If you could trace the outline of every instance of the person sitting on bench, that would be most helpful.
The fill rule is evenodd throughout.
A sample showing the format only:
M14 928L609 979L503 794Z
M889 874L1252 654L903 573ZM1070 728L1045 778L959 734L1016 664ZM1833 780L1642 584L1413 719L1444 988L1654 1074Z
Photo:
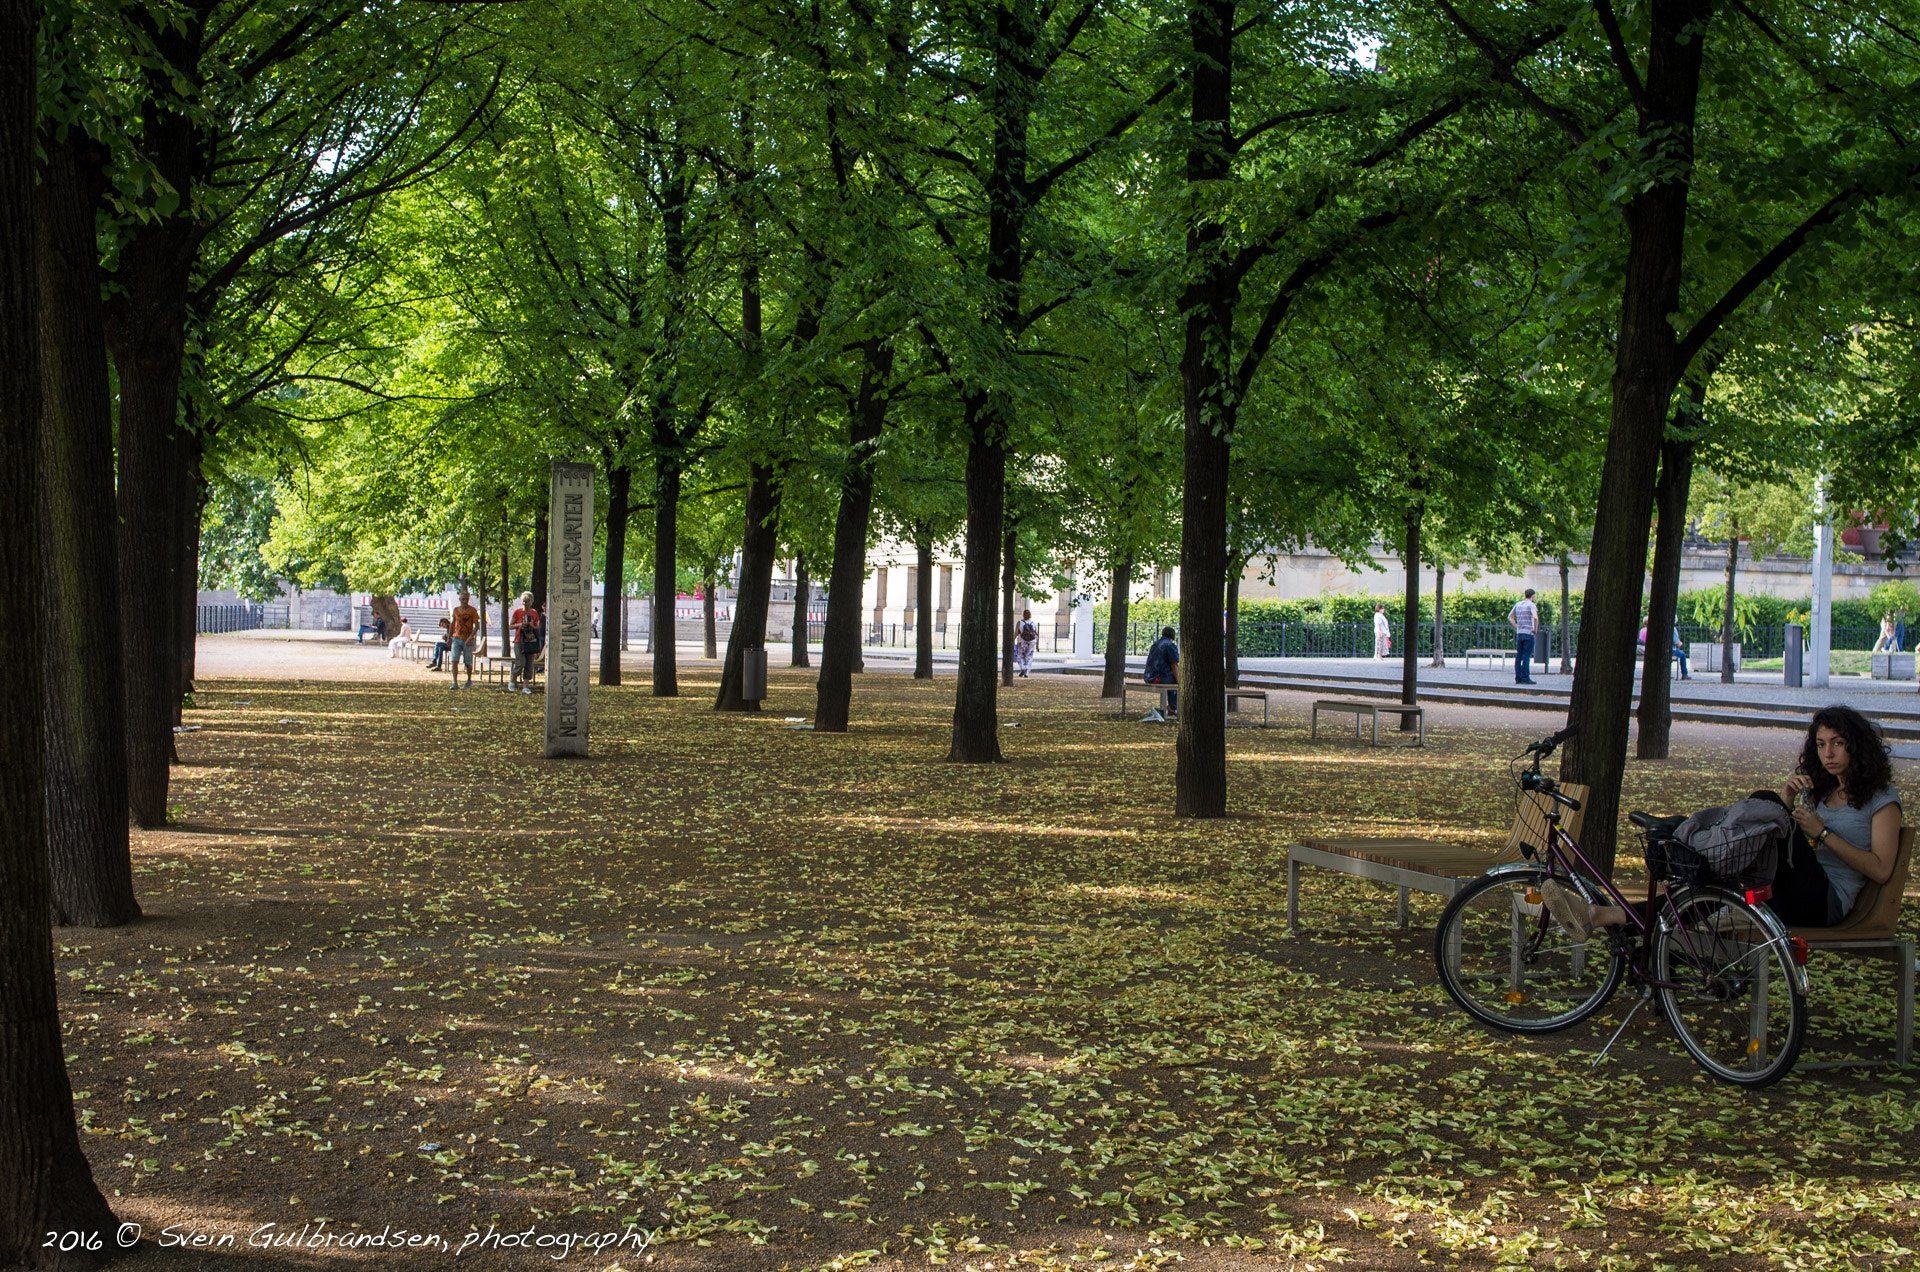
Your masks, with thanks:
M1175 639L1175 629L1171 626L1165 626L1159 639L1148 650L1143 680L1148 684L1178 684L1179 652ZM1178 690L1166 693L1169 716L1178 716ZM1151 715L1164 719L1156 707Z
M1755 791L1750 798L1776 802L1789 808L1796 829L1779 855L1769 907L1789 926L1829 927L1844 920L1867 881L1885 882L1893 872L1903 821L1899 791L1892 785L1892 770L1887 748L1874 725L1854 708L1832 705L1814 714L1795 773L1776 791ZM1593 929L1626 923L1626 913L1617 907L1593 907L1551 880L1540 889L1547 905L1564 928L1581 940Z

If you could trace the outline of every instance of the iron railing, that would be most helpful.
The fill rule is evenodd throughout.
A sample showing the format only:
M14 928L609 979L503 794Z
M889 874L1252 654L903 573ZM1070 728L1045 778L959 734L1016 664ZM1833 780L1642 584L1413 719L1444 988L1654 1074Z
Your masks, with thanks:
M265 606L247 603L196 606L196 633L217 634L257 629L266 625L263 621ZM285 626L284 616L280 625Z

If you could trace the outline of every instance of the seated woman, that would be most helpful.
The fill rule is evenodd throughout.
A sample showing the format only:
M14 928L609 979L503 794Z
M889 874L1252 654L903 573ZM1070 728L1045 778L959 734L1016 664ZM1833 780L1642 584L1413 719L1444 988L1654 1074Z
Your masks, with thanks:
M390 658L398 658L402 650L413 641L413 633L410 626L410 621L403 618L400 625L399 633L388 642L389 654Z
M1842 921L1869 880L1883 883L1891 876L1903 821L1901 798L1894 786L1887 748L1874 725L1851 707L1832 706L1815 713L1795 773L1776 791L1755 791L1753 798L1773 798L1789 807L1797 829L1781 852L1773 883L1772 910L1790 926L1826 927ZM1546 904L1564 928L1583 941L1593 929L1626 923L1626 913L1618 907L1591 905L1551 880L1541 887Z

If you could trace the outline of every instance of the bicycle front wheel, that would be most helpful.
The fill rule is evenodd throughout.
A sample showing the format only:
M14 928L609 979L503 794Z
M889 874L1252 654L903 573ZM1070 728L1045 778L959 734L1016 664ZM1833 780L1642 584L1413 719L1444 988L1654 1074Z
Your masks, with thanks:
M1733 893L1706 887L1673 896L1673 913L1655 936L1651 959L1657 999L1684 1047L1705 1070L1724 1082L1751 1087L1769 1086L1791 1070L1804 1043L1807 1011L1802 979L1776 924Z
M1486 876L1472 883L1449 902L1436 929L1434 951L1440 980L1451 997L1470 1015L1485 1024L1515 1032L1541 1034L1569 1028L1589 1018L1605 1004L1621 982L1625 969L1625 956L1613 951L1602 934L1582 942L1562 928L1545 908L1539 886L1550 877L1545 867Z

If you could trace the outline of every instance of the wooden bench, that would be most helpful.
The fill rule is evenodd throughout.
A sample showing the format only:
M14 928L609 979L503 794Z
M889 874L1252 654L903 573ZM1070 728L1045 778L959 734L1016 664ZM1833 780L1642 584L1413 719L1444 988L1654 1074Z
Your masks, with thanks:
M1893 962L1897 1005L1894 1064L1904 1067L1911 1063L1913 1050L1916 942L1897 933L1900 911L1910 871L1915 832L1910 825L1902 828L1891 876L1884 884L1867 881L1849 914L1835 927L1791 929L1815 951L1832 950L1856 956L1888 958ZM1804 1062L1795 1067L1809 1069L1874 1065L1885 1061L1840 1060Z
M1492 866L1520 860L1522 843L1545 846L1548 809L1554 806L1539 792L1522 793L1518 817L1506 845L1497 852L1411 838L1311 839L1289 845L1287 872L1287 919L1289 931L1299 931L1299 882L1301 868L1311 866L1391 885L1398 889L1398 921L1401 928L1408 927L1409 893L1415 890L1450 898ZM1590 788L1580 784L1561 783L1562 793L1578 801L1583 807L1563 814L1562 826L1577 840Z
M1183 685L1176 683L1159 684L1140 682L1125 682L1117 716L1124 719L1128 714L1127 695L1132 692L1150 693L1158 695L1158 707L1164 715L1168 709L1167 703L1168 695L1182 691ZM1263 707L1263 718L1259 728L1269 728L1269 698L1267 690L1231 687L1224 690L1229 710L1238 711L1235 698L1259 698Z
M1374 746L1424 746L1424 707L1382 701L1335 700L1318 700L1313 703L1310 737L1317 740L1318 716L1321 711L1353 713L1356 739L1362 738L1361 721L1365 717L1372 721L1372 742ZM1417 739L1410 743L1381 743L1378 734L1378 716L1381 712L1396 715L1403 720L1408 716L1414 717L1418 727Z

